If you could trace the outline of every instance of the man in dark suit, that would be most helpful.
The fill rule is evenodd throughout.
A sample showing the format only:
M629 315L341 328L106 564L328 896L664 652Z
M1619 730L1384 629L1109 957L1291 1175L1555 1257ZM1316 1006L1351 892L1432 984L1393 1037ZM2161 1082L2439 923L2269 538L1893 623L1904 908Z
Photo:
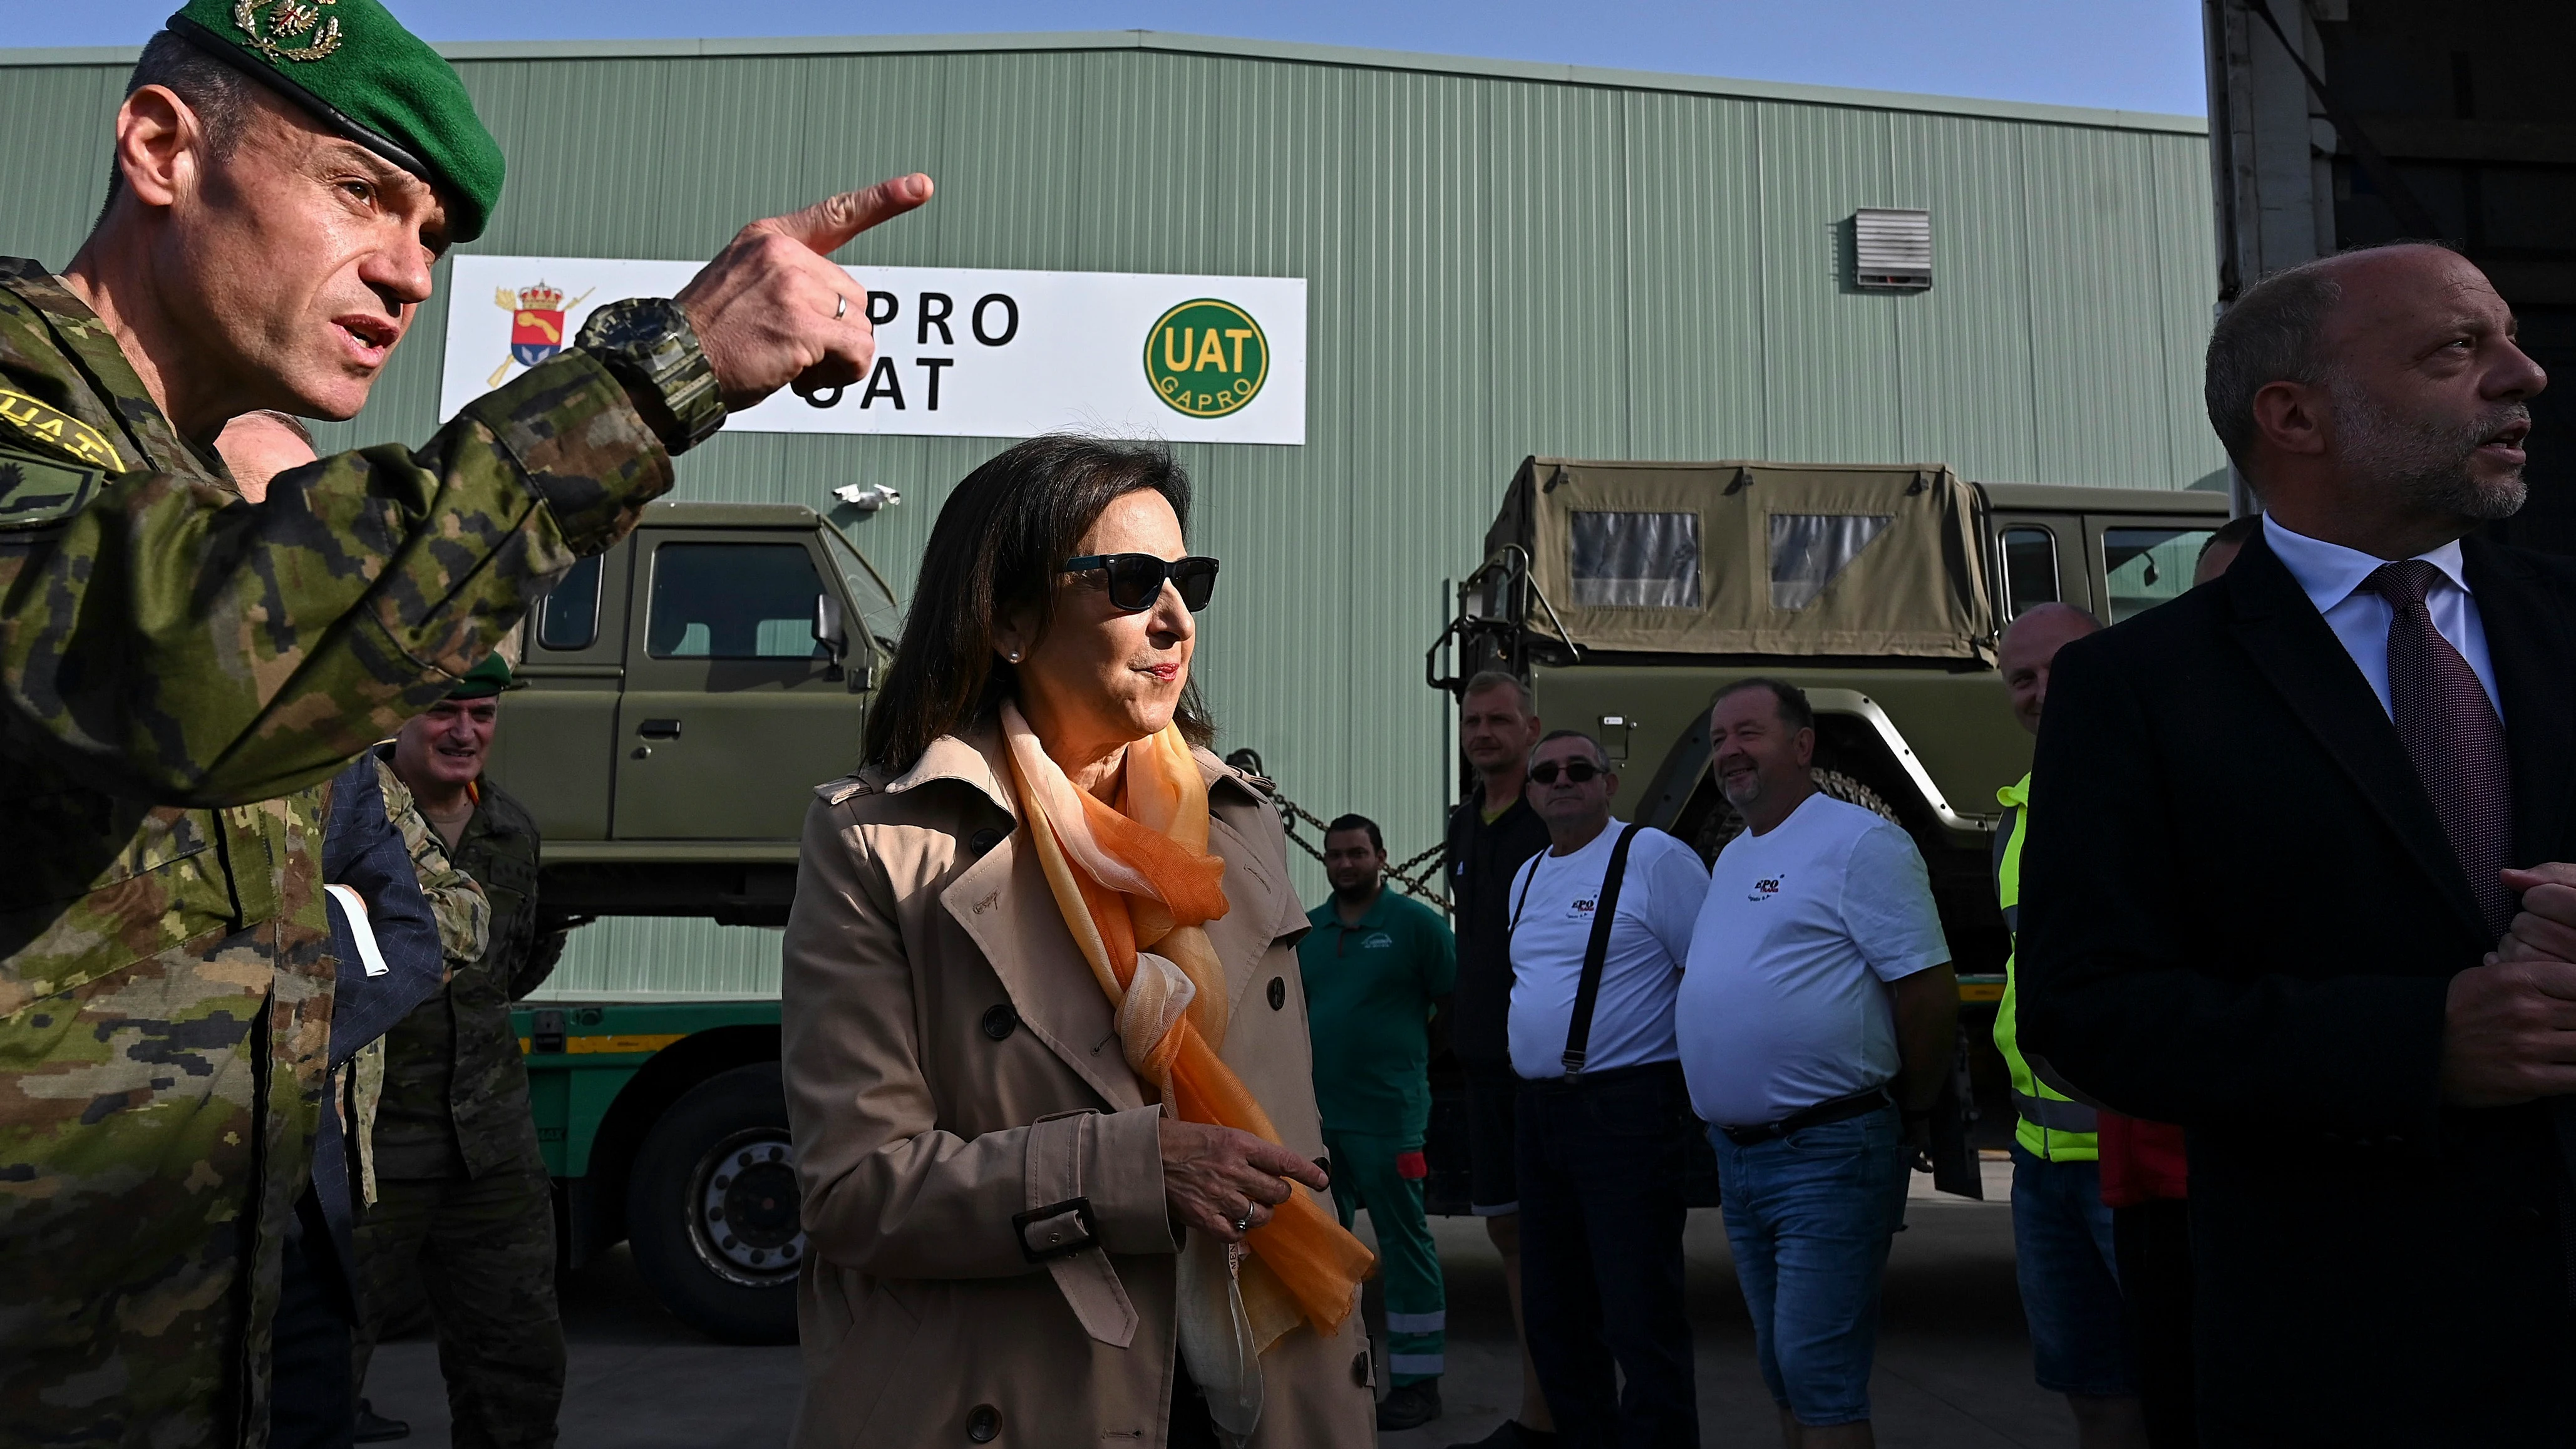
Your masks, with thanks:
M2268 519L2224 577L2060 653L2039 748L2019 939L2024 1041L2063 1081L2123 1112L2185 1126L2190 1148L2201 1433L2210 1446L2576 1443L2576 1340L2570 1314L2576 1219L2556 1112L2576 1090L2576 967L2514 943L2515 961L2491 961L2533 877L2508 868L2576 860L2576 566L2468 536L2520 506L2527 400L2547 379L2515 345L2512 315L2476 267L2437 246L2394 246L2319 260L2250 288L2215 328L2206 391L2213 426L2265 504Z

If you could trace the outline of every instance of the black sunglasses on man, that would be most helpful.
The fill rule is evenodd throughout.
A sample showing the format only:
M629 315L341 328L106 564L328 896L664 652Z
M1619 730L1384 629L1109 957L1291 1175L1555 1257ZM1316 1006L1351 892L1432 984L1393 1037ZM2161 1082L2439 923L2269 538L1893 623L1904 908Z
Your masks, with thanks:
M1168 561L1148 553L1088 554L1068 559L1061 566L1063 572L1104 571L1112 605L1125 612L1143 612L1153 607L1167 579L1175 585L1188 611L1201 612L1210 601L1220 561L1212 557L1192 556Z

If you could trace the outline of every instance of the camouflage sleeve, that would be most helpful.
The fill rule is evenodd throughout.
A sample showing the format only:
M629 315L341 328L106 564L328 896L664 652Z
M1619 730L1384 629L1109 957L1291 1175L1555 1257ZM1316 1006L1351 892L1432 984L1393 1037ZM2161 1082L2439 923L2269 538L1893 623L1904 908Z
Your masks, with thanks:
M570 930L566 928L537 934L524 957L513 970L510 985L510 999L515 1001L523 998L544 984L558 964L566 946Z
M419 812L412 793L388 763L380 758L375 761L387 815L402 836L421 889L428 900L450 971L481 959L489 946L490 906L479 884L452 864L444 843Z
M572 349L469 405L418 450L388 445L337 455L277 476L263 506L230 498L204 474L143 469L115 476L82 511L42 530L0 535L0 750L44 756L93 789L168 805L221 805L276 797L323 778L441 696L453 678L477 663L575 560L613 544L673 479L669 455L619 383L592 357ZM12 367L0 381L36 386Z

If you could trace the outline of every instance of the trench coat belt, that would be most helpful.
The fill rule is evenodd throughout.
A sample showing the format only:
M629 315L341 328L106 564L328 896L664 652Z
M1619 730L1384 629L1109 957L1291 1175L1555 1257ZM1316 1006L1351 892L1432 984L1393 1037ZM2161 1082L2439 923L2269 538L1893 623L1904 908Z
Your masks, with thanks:
M1081 1167L1091 1156L1098 1112L1083 1110L1039 1118L1027 1134L1023 1185L1027 1210L1013 1222L1024 1252L1029 1252L1033 1234L1072 1231L1075 1220L1087 1236L1091 1223ZM1050 1254L1042 1260L1078 1321L1093 1339L1122 1348L1131 1346L1140 1318L1107 1254L1095 1237L1077 1251Z

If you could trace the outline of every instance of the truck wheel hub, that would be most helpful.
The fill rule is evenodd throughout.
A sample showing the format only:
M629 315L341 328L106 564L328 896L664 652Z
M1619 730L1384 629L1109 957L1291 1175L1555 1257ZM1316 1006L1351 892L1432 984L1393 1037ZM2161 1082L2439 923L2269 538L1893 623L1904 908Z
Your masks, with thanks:
M702 1257L722 1276L750 1286L771 1286L793 1277L807 1249L799 1218L793 1147L783 1129L762 1128L734 1134L708 1152L698 1167L691 1235Z

